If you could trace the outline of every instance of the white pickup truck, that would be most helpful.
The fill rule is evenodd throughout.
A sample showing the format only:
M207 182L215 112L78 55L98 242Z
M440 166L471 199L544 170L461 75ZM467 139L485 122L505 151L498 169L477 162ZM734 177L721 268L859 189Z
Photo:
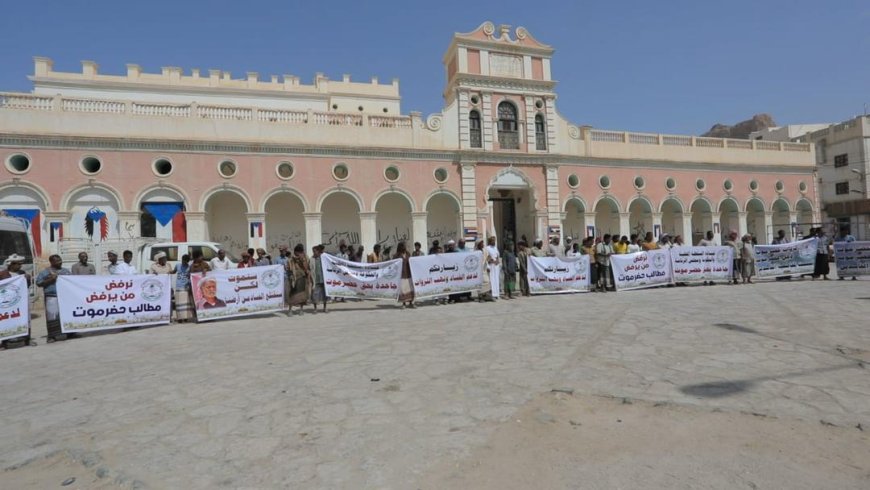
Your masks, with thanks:
M149 270L151 265L155 262L154 256L161 252L166 253L167 257L167 261L170 265L174 266L181 262L182 255L188 255L192 256L194 252L201 251L205 260L208 261L217 256L218 251L223 248L221 244L216 242L206 242L160 242L143 245L139 250L138 262L140 271L145 273ZM235 264L239 261L227 251L227 257Z

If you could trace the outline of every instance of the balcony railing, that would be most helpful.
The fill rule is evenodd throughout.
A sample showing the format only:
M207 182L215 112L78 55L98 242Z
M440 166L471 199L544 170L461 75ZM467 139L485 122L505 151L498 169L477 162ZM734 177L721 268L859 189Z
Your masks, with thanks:
M519 149L519 136L517 132L499 131L498 133L499 149Z

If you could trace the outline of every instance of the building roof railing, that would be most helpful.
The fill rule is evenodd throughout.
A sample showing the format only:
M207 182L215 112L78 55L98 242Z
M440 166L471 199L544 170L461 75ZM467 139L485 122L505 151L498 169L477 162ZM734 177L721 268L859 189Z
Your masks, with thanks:
M715 138L680 135L670 135L650 133L638 133L584 128L588 129L582 137L588 141L596 142L646 145L695 147L771 151L811 152L810 144L800 143Z

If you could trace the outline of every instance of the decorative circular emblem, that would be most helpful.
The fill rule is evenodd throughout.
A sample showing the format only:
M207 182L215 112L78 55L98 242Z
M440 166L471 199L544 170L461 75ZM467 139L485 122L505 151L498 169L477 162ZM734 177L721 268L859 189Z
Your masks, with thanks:
M268 289L276 289L281 283L283 278L283 274L277 270L270 270L263 273L260 277L260 283L264 285Z
M661 253L657 253L652 256L653 268L660 270L665 268L667 260L665 254Z
M439 131L442 126L442 119L441 115L437 114L433 114L428 117L426 121L427 126L429 130L434 131Z
M164 293L164 288L162 282L156 279L148 279L142 282L141 291L142 297L149 302L153 302L162 298Z
M474 272L480 270L480 259L476 254L472 254L465 258L464 263L464 267L467 272Z
M15 306L21 299L21 292L18 286L11 284L0 286L0 308L7 309Z
M587 270L587 263L585 260L581 260L575 263L575 270L577 274L582 274L586 272Z
M580 131L578 127L573 125L569 125L568 128L568 134L570 138L575 139L579 139L580 137Z
M722 264L729 262L729 254L727 249L720 249L716 254L716 262Z

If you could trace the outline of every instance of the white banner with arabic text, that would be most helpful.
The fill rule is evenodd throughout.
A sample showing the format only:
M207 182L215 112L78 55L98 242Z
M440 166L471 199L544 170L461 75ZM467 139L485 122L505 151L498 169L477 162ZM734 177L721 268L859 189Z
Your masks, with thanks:
M244 316L283 310L284 306L284 267L280 265L273 265L238 269L217 270L202 274L191 274L191 286L194 302L197 322Z
M429 255L410 258L411 275L416 299L434 297L476 291L482 287L483 277L483 254L480 250L472 252L461 252Z
M23 275L17 275L8 279L0 280L0 341L26 336L29 332L29 292L26 280Z
M668 284L672 282L671 260L669 250L652 250L630 254L611 255L611 263L617 291L653 287Z
M837 273L839 277L852 277L864 275L870 275L870 241L834 242L834 249Z
M397 259L376 263L361 263L348 261L328 254L321 254L326 293L328 297L335 297L392 300L397 301L399 296L402 265L402 259Z
M62 331L66 333L116 329L136 326L168 324L171 318L171 300L170 275L111 275L107 276L67 275L58 276L56 285Z
M812 238L791 243L776 245L759 245L755 246L756 256L756 269L759 277L773 277L803 274L811 274L814 270L817 248L817 238Z
M670 249L673 278L674 282L688 282L721 280L728 281L732 278L733 262L733 248L729 246L715 246L705 247L696 246L692 247L675 247Z
M590 255L581 255L573 257L540 257L528 256L528 276L530 294L566 293L579 292L588 292L590 284Z

